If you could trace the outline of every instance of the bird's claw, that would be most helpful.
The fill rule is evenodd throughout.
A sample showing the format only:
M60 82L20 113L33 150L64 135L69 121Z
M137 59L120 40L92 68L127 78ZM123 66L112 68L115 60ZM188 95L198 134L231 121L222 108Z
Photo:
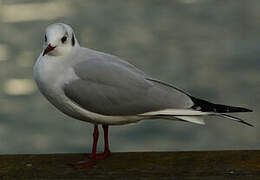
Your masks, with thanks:
M100 160L104 159L109 156L110 156L111 152L110 154L110 151L106 151L108 152L97 153L95 157L96 160ZM90 158L91 158L92 154L91 153L87 153L83 155L87 157Z
M97 154L93 157L91 153L87 153L83 155L86 156L87 156L88 160L84 160L74 163L69 164L74 167L76 169L81 169L93 166L96 164L96 160L100 160L104 159L110 155L111 154L110 151L106 151L106 152L99 153Z
M85 161L81 161L74 163L69 164L74 167L74 168L78 170L79 169L81 169L93 166L96 164L96 160L89 160L91 161L83 160Z

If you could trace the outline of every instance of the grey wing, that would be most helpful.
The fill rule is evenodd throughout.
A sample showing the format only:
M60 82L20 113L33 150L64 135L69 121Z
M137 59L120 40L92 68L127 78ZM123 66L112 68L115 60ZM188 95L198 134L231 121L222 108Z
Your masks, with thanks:
M78 80L74 80L69 82L64 85L64 89L65 95L80 106L89 111L105 115L134 115L159 110L171 108L189 108L194 104L187 94L164 83L156 80L151 79L144 74L140 70L136 71L135 67L130 66L120 62L115 59L114 61L107 61L103 59L95 58L78 63L74 65L74 70L79 78Z

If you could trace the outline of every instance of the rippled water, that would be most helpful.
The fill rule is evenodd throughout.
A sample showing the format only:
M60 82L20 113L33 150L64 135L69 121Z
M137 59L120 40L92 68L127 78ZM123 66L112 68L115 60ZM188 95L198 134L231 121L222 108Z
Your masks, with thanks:
M63 22L72 25L81 45L97 50L116 55L132 63L153 77L169 82L182 89L196 96L220 103L244 106L254 109L255 113L241 114L243 118L247 119L257 127L252 128L220 118L206 118L207 124L203 126L179 122L163 120L150 120L131 125L110 127L110 133L111 147L112 151L154 151L228 149L254 149L260 147L259 119L260 81L260 1L241 1L194 0L140 1L136 0L128 1L113 0L105 2L76 0L70 1L16 0L0 1L0 81L0 153L43 153L66 152L84 152L90 150L92 141L92 131L93 125L75 120L64 115L47 102L43 96L39 93L32 79L32 67L42 49L45 27L54 22Z

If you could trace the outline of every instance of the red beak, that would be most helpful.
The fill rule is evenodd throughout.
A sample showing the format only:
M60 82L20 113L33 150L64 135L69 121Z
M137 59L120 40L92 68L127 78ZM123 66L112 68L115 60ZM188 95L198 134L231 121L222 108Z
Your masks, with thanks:
M55 47L53 47L49 44L48 44L43 53L43 56L51 51L55 49Z

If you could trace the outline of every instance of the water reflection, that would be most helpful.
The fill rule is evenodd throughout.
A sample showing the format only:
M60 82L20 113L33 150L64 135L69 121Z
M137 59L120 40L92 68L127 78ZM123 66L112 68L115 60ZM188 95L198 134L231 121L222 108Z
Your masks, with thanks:
M32 67L42 49L43 34L46 26L54 22L64 22L72 25L81 45L98 50L117 55L139 67L152 76L169 82L188 91L196 96L222 103L245 106L255 109L255 113L240 116L250 120L257 127L253 129L219 118L206 118L207 126L201 126L179 122L167 121L144 121L134 125L111 127L111 147L113 151L137 151L211 149L250 149L259 148L258 114L257 109L259 105L260 57L259 19L260 7L258 1L231 1L224 3L217 1L191 0L147 1L126 1L114 0L107 2L77 0L73 1L13 0L11 1L1 1L0 32L0 78L1 82L0 91L0 153L39 153L62 152L83 152L90 150L92 141L92 125L87 123L74 120L64 115L53 107L43 98L35 87L32 77Z
M19 95L29 95L36 91L36 87L34 83L31 79L7 79L6 82L3 83L3 89L6 94L14 96Z
M8 46L3 44L0 44L0 61L4 61L8 59L9 53Z
M66 2L67 1L57 1L55 2L51 1L47 2L45 1L41 1L43 2L35 3L10 3L12 4L3 3L2 12L2 16L3 22L8 23L12 23L25 22L39 20L52 20L61 17L67 16L72 14L72 10Z

